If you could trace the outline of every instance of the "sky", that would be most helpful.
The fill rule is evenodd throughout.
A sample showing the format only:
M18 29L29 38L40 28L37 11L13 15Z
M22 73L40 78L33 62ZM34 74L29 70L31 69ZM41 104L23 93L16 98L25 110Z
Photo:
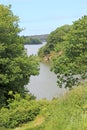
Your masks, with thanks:
M30 35L34 35L49 34L57 28L62 26L66 24L67 24L71 25L72 23L80 18L85 15L87 15L87 0L0 0L0 4L8 5L11 4L12 6L11 11L20 18L19 26L24 29L21 33L21 35L29 36Z

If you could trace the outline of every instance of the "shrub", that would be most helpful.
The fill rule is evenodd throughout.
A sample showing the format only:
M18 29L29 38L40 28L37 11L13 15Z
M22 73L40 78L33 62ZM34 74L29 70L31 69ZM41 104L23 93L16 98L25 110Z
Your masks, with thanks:
M25 122L34 120L34 119L37 115L38 113L39 115L40 110L40 106L38 102L39 101L34 100L22 99L20 96L20 99L18 95L18 99L14 99L13 101L9 103L9 107L8 108L4 108L4 106L0 111L0 127L6 126L4 127L9 128L13 128Z

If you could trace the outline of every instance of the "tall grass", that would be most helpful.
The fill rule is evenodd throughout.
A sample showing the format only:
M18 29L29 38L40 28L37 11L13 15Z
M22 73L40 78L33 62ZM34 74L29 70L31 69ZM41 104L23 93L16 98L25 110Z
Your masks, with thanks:
M87 83L83 83L85 84L82 84L78 87L75 88L64 95L65 96L59 99L55 99L49 102L45 100L41 101L39 101L39 105L41 106L41 111L38 116L33 122L29 122L23 126L23 125L13 130L17 130L48 130L87 130ZM36 122L39 121L41 122ZM3 130L5 129L0 129Z
M86 130L87 128L87 84L83 84L79 86L80 87L75 88L69 92L62 98L58 100L54 100L53 99L52 104L51 103L45 112L45 116L46 114L48 115L45 122L41 125L33 128L31 129L25 129L28 130Z

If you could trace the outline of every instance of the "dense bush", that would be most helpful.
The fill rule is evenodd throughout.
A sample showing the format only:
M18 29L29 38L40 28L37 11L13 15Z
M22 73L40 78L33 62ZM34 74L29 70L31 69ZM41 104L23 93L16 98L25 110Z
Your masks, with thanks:
M29 98L22 99L19 94L16 94L15 98L12 102L12 100L8 101L10 102L8 106L8 108L4 108L4 106L0 111L0 127L4 127L3 126L7 128L13 128L23 123L28 121L32 121L37 115L38 113L39 115L40 110L40 106L38 102L39 101L34 100L30 100Z

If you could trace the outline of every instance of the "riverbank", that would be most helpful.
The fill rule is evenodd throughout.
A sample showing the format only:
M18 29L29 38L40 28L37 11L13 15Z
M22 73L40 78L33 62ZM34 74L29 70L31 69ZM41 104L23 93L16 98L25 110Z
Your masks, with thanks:
M43 100L44 106L40 113L35 119L34 121L23 124L21 124L21 126L14 129L8 129L11 130L54 130L52 129L59 130L86 130L87 128L87 83L83 83L79 85L79 86L68 92L62 97L59 99L55 99L49 102L45 100ZM9 130L4 128L1 130Z
M26 86L28 88L29 92L33 94L35 96L36 96L37 99L43 99L45 98L50 100L56 97L60 97L60 96L64 95L64 93L68 90L66 90L63 88L59 88L57 85L57 77L55 73L49 70L51 69L50 65L51 65L50 63L52 62L44 60L39 57L41 59L39 59L40 63L40 68L39 75L37 76L31 76L30 81ZM37 58L38 56L38 52L40 48L46 44L46 43L41 44L43 45L25 45L25 48L27 52L28 56L33 55L37 56L34 58Z

